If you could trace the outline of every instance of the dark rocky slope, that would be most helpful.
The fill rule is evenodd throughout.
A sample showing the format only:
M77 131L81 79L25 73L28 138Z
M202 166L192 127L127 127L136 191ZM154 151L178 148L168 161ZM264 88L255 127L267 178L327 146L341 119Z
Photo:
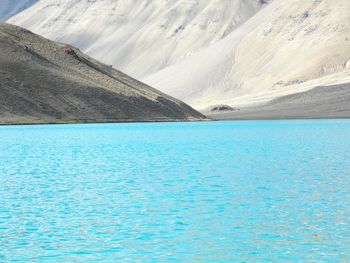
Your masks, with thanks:
M184 103L162 93L118 71L107 65L101 63L84 54L77 49L67 45L50 41L19 27L0 22L0 123L5 124L30 123L98 122L131 121L159 121L196 120L206 118Z
M215 119L295 119L318 118L350 118L350 83L345 83L343 84L317 87L307 91L281 97L262 105L248 108L244 108L229 112L217 113L212 112L207 115Z

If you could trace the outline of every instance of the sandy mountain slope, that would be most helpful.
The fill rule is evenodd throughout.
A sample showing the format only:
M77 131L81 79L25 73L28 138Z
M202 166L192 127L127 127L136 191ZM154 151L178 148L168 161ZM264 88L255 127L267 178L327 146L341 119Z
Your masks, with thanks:
M188 58L181 61L144 79L145 82L186 102L198 109L203 109L215 104L226 104L234 107L266 102L281 96L306 91L321 86L338 84L350 82L349 72L350 68L350 0L275 0L239 28L222 40Z
M28 123L73 122L135 121L192 120L204 118L203 116L187 105L160 92L120 72L85 55L77 49L68 45L53 42L16 26L0 23L0 123Z
M207 117L208 116L214 119L293 119L316 118L350 118L350 83L343 84L316 87L310 90L305 91L279 97L268 102L256 106L237 108L227 111L207 111Z
M0 0L0 21L4 21L18 13L26 9L38 1L36 0Z
M127 0L120 1L116 0L41 0L33 7L11 18L7 22L21 26L50 39L74 45L93 57L103 62L111 65L136 78L144 77L168 66L224 38L264 6L265 1L257 0Z

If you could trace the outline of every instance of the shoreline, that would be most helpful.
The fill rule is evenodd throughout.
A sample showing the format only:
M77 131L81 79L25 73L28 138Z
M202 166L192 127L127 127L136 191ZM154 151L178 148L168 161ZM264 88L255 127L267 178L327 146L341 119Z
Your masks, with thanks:
M181 118L181 119L165 117L157 117L148 119L120 118L68 118L56 119L51 116L31 116L11 114L0 117L0 126L27 125L87 124L130 123L150 123L173 122L191 122L214 121L247 121L270 120L290 120L335 119L350 119L350 82L345 84L317 87L311 90L277 98L265 104L242 108L238 110L231 111L213 112L203 111L199 112L204 118Z
M346 117L341 117L337 116L331 117L305 117L299 116L301 117L288 116L284 116L286 117L258 117L260 118L254 117L246 117L238 118L240 117L232 118L218 118L212 117L212 121L269 121L290 120L350 120L350 116Z
M175 123L182 122L186 123L191 122L204 122L215 121L211 119L187 119L189 120L178 119L172 120L174 119L167 119L161 120L163 119L153 120L125 120L109 119L107 120L75 120L59 121L45 122L47 121L39 122L41 121L34 122L36 121L30 122L1 122L0 120L0 126L20 126L41 125L55 125L86 124L118 124L127 123L125 124L132 123Z
M109 121L90 121L78 122L80 121L72 122L74 121L68 122L63 121L61 122L37 122L29 123L31 122L17 123L0 123L0 127L9 126L33 126L68 125L74 125L97 124L124 124L155 123L153 124L160 123L189 123L218 122L238 122L242 121L246 122L251 121L300 121L305 120L303 121L320 120L350 120L350 116L348 117L286 117L276 118L272 117L260 118L224 118L220 119L216 118L199 120L148 120L150 121L145 120L135 121L136 120L124 121L126 120L120 121L113 120Z

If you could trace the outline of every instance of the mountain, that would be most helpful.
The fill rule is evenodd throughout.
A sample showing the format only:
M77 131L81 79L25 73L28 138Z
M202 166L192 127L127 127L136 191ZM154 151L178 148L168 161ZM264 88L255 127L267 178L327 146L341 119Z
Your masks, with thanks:
M340 96L350 81L350 0L344 0L209 0L182 0L174 1L152 0L116 1L110 0L49 0L41 1L31 8L13 17L9 21L23 26L52 39L73 43L91 55L127 72L153 87L184 101L199 110L214 109L240 109L240 113L256 111L272 102L286 102L291 94L302 99L303 103L318 106L310 98L317 92L326 98L330 96L336 101L335 96ZM346 104L340 103L340 107L332 108L333 114L338 114ZM320 107L320 115L328 115L324 110L328 107ZM287 104L285 114L292 113ZM279 104L277 111L283 106Z
M95 60L69 45L53 42L19 27L0 22L0 123L50 123L73 122L138 121L197 120L205 117L187 105L160 92L110 67Z
M294 0L275 0L224 39L169 67L143 79L147 83L188 103L198 109L203 109L215 104L224 104L234 108L265 103L276 98L307 91L320 86L326 86L345 83L350 83L350 0ZM328 94L323 92L324 96Z
M13 16L18 13L28 8L38 1L36 0L1 0L0 3L0 21L4 21L8 19L9 17Z
M21 26L52 40L68 43L75 46L95 58L105 63L113 66L136 78L143 78L177 62L182 58L190 56L194 53L224 38L255 14L263 6L266 1L256 0L140 0L127 1L106 0L47 0L36 3L35 8L28 9L9 19L7 22Z

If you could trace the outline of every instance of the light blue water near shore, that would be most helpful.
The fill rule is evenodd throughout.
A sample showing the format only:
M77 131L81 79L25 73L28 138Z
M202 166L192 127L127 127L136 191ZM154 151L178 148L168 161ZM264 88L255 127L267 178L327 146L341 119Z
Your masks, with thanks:
M0 262L231 262L350 262L350 120L316 120L311 121L265 121L190 123L26 126L0 127Z

